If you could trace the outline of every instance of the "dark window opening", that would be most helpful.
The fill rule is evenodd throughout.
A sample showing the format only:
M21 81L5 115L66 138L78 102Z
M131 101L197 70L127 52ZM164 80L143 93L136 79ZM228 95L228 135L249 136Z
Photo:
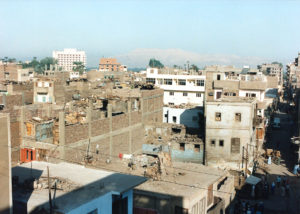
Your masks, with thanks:
M181 151L185 151L185 143L180 143L180 149Z
M224 140L219 140L219 146L223 147L224 145Z
M128 214L128 197L122 198L120 198L120 196L113 195L112 213L113 214Z
M211 146L215 146L215 140L211 140Z
M172 128L172 132L175 133L181 133L181 129L177 128Z
M221 80L221 75L219 73L217 76L217 80Z
M196 152L200 152L200 144L195 144L194 147L194 151Z
M171 118L173 119L173 123L176 123L177 119L177 118L178 117L174 116Z

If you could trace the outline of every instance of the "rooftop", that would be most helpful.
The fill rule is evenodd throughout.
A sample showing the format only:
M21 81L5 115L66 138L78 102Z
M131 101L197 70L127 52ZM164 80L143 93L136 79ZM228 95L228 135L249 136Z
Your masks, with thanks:
M73 209L105 194L110 192L114 192L114 194L121 194L146 181L147 179L143 177L93 169L78 165L62 162L64 163L55 164L37 161L32 161L32 171L31 168L31 163L25 163L12 169L12 176L19 176L19 183L23 183L26 179L30 179L32 175L36 179L47 178L47 165L49 167L51 182L58 180L65 183L69 188L61 188L56 190L55 197L55 205L58 211L64 212L66 213ZM14 200L15 200L27 203L28 211L33 210L39 206L48 206L48 188L41 188L39 189L35 189L31 192L24 192L24 189L18 189L14 194Z
M134 189L140 190L159 193L163 194L179 196L191 198L200 191L207 190L208 186L214 183L226 175L225 171L210 167L204 166L199 164L178 162L173 162L173 167L166 168L167 172L169 171L168 175L164 176L162 180L149 180Z

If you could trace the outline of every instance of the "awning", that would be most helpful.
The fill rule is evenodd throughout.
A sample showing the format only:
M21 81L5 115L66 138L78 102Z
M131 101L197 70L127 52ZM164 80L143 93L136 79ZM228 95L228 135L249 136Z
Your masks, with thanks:
M253 185L255 185L261 181L261 179L252 175L251 175L246 179L246 183Z

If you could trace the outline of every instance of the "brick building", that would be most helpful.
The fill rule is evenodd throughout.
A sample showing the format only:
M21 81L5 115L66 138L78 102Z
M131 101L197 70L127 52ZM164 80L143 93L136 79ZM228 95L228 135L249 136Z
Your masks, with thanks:
M99 71L127 71L127 67L124 65L122 65L116 61L118 60L114 58L101 58L99 64Z

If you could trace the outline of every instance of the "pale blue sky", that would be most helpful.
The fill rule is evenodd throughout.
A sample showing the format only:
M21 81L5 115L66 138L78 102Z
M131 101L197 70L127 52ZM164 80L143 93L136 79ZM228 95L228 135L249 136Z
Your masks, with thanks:
M49 1L35 0L20 1L12 0L2 0L0 10L0 57L6 56L24 60L36 56L40 58L52 55L52 50L67 48L77 48L86 51L89 66L97 66L98 59L103 56L110 56L125 55L131 51L139 48L180 49L201 54L212 54L235 55L244 57L251 56L277 60L285 62L292 61L300 49L300 1L281 1L277 0L253 1L242 0L238 1L187 1L172 0L168 1L149 0L121 1L108 1L84 0L80 1L54 0Z

